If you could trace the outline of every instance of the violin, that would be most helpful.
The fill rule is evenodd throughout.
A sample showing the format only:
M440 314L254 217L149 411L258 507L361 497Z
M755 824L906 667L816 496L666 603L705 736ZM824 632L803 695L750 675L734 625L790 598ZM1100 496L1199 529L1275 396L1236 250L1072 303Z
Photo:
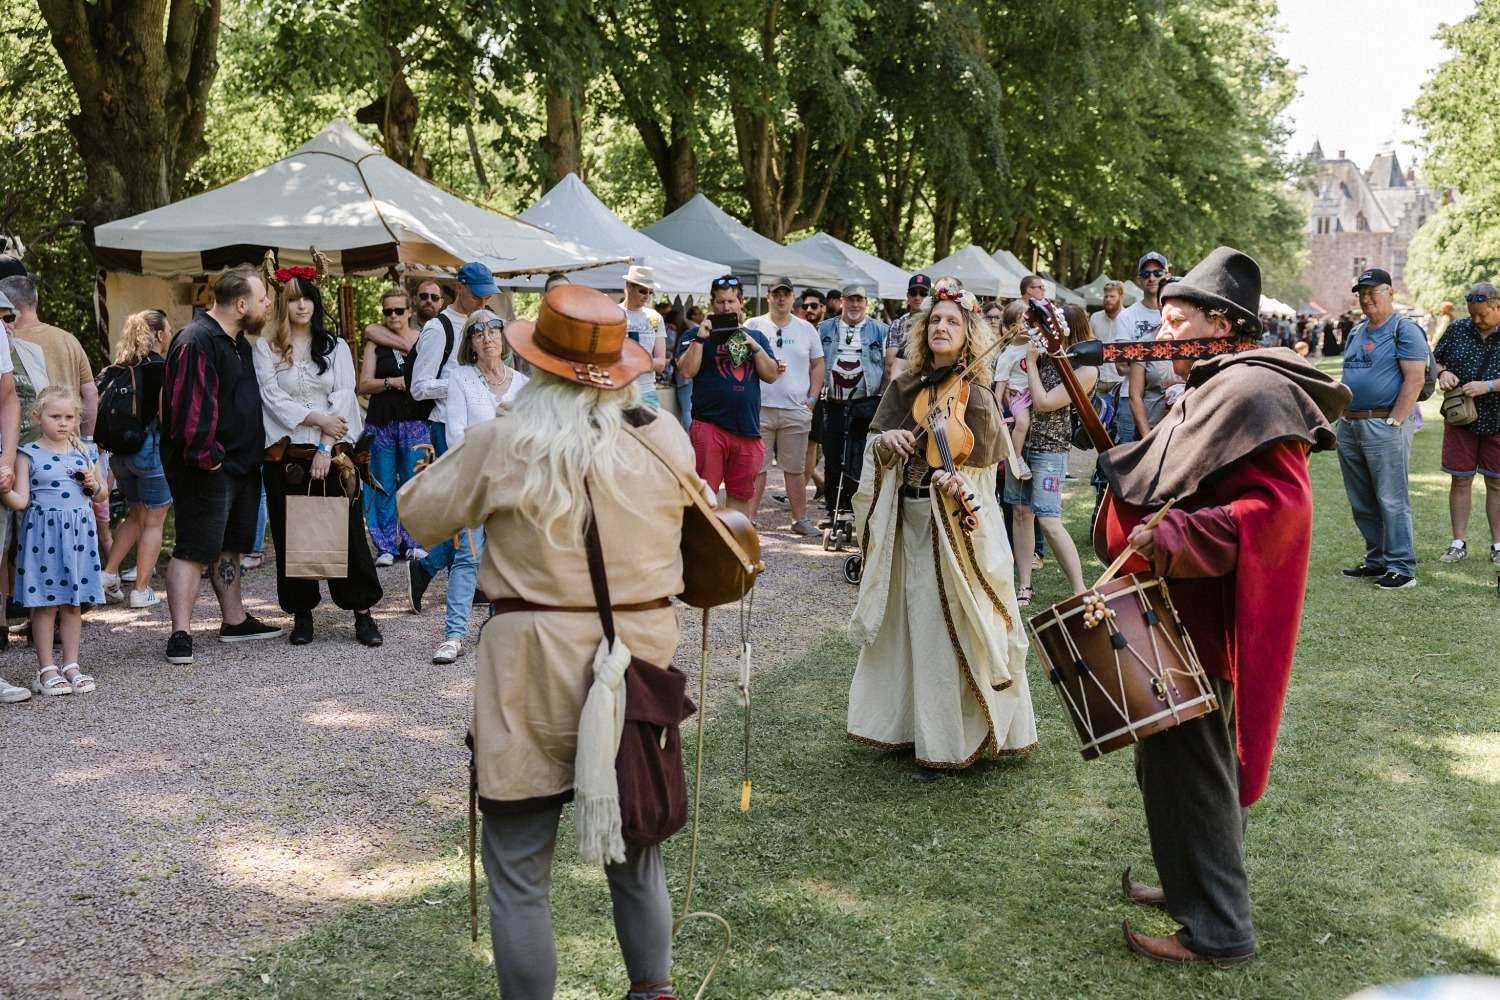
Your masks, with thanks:
M912 417L916 424L928 434L925 456L929 467L942 469L951 476L957 476L956 467L966 461L975 448L974 435L965 422L965 414L970 392L969 380L964 377L965 365L959 364L948 371L942 381L929 385L926 392L919 392L912 408ZM971 493L954 496L940 489L944 498L954 506L953 515L966 533L971 533L978 527L976 496Z

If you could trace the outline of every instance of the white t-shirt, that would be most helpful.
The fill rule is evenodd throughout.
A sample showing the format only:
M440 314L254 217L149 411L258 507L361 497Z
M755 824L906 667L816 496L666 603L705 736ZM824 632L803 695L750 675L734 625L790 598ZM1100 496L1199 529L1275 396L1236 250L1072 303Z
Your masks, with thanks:
M786 326L779 329L768 314L748 320L745 326L763 334L771 344L776 358L786 363L786 371L773 383L761 387L761 407L788 409L804 408L806 399L813 394L810 379L810 366L814 358L821 359L823 355L820 339L814 327L805 320L793 315L789 316Z
M1030 385L1028 374L1023 364L1031 347L1025 343L1007 345L1001 352L995 366L995 379L997 383L1004 382L1012 392L1029 391Z
M1102 308L1090 315L1090 326L1093 337L1102 343L1109 344L1114 343L1118 337L1119 323L1124 314L1123 307L1112 320ZM1113 364L1102 365L1097 381L1106 384L1114 384L1124 379Z
M411 373L408 391L413 398L436 401L429 417L430 422L444 423L446 418L447 379L451 377L458 364L457 359L468 317L450 305L441 313L450 320L453 331L453 348L444 364L443 352L447 342L447 332L439 318L435 317L424 325L417 341L417 360Z
M3 323L0 323L0 375L14 372L14 366L12 361L9 338Z
M648 308L640 310L625 310L627 318L627 336L639 343L649 354L653 354L655 343L659 337L665 336L663 318L653 309ZM654 369L649 369L644 373L638 376L635 383L638 389L643 393L654 390L656 386L656 377Z
M1159 309L1149 309L1142 301L1123 309L1115 319L1115 333L1117 342L1147 342L1154 341L1156 333L1161 323L1161 313ZM1121 399L1129 397L1128 380L1121 390Z

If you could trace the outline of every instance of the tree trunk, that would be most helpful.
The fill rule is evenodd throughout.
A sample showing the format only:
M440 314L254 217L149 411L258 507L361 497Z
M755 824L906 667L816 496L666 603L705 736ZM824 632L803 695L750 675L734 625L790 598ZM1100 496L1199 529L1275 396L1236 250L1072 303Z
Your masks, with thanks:
M36 0L79 101L79 111L67 124L83 156L88 180L79 213L86 223L85 238L91 244L93 226L163 206L178 198L188 169L207 151L203 133L209 89L218 69L217 48L220 26L220 0Z
M404 57L397 46L388 46L392 67L392 78L385 94L356 112L356 121L377 126L381 132L385 154L400 165L420 177L430 180L431 170L420 149L420 140L416 134L420 111L416 97L407 82L404 72Z
M934 241L933 260L944 259L952 253L952 242L957 226L957 199L940 189L936 194L933 213L934 229Z
M552 170L551 183L555 183L571 173L582 177L582 117L584 97L581 79L570 84L559 85L549 80L545 88L544 101L546 120L546 133L541 142L542 150L550 162Z
M635 117L634 123L650 156L663 188L665 197L664 216L688 203L696 193L698 164L692 137L685 127L679 124L680 119L674 116L669 123L670 134L656 119L644 116Z

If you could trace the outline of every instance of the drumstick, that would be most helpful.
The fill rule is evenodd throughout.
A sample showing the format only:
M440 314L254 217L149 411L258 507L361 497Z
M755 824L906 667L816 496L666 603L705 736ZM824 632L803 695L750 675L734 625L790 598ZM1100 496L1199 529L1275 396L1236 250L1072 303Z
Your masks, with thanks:
M1134 545L1128 545L1107 568L1091 589L1096 590L1113 578L1128 559L1138 551ZM1147 530L1153 529L1176 502L1176 498L1172 498L1146 522L1145 526Z

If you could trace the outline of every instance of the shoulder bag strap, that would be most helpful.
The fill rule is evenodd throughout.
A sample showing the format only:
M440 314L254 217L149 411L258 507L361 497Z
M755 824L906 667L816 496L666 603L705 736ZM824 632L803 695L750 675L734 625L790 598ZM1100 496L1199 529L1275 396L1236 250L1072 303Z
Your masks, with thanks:
M455 329L451 321L444 313L440 312L437 317L445 332L445 347L438 368L436 378L443 378L442 373L450 358L454 348L456 336Z
M585 548L596 605L601 619L604 635L612 647L616 635L601 543L589 488L585 480L585 493L588 510L585 528Z
M669 460L658 444L652 440L640 429L627 424L625 429L640 443L650 451L677 476L678 480L693 502L714 526L727 546L747 572L755 571L755 562L714 513L714 508L706 501L695 477L691 477Z

